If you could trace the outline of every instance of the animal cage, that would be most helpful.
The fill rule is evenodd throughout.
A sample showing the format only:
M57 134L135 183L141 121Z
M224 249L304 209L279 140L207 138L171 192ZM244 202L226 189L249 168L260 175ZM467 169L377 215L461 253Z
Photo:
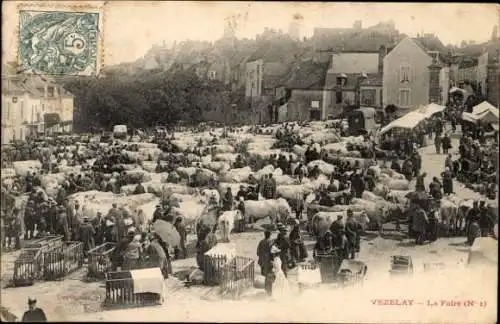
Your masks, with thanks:
M431 262L429 263L424 263L424 271L432 271L445 269L445 264L441 262Z
M319 266L321 277L322 283L333 283L336 279L336 275L339 269L340 265L340 261L336 253L330 254L323 254L317 253L315 259Z
M224 266L222 270L221 287L221 294L226 295L230 295L233 297L239 297L242 292L253 286L255 275L254 259L237 256Z
M109 272L105 273L106 285L106 295L104 305L106 308L127 307L137 307L158 305L162 304L163 300L162 294L152 293L134 293L134 281L130 271L117 271L115 272Z
M113 270L112 256L116 248L116 243L107 242L94 248L88 251L88 270L87 277L94 279L105 279L105 273Z
M413 273L413 265L412 261L411 256L405 256L398 255L394 256L391 256L391 266L390 273L395 275L400 274L408 274Z
M367 267L365 263L361 261L357 260L353 260L345 259L340 266L338 274L338 279L339 283L343 286L349 286L362 285L367 271Z
M24 248L20 255L14 262L14 269L13 282L14 286L22 286L33 285L35 280L40 279L42 273L42 269L43 255L41 250L37 248Z
M204 285L213 286L220 284L222 280L223 276L223 270L228 263L229 263L227 255L217 255L213 256L207 255L203 255L203 269L204 277L203 281Z
M63 245L43 253L43 280L56 280L61 279L70 273L82 267L83 263L83 242L64 242Z

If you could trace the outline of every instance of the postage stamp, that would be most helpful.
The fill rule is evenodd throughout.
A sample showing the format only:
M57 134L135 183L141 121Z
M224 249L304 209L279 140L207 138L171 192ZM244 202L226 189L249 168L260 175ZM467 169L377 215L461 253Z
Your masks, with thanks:
M29 10L19 9L18 59L19 68L24 73L32 73L50 75L69 75L94 76L98 74L101 64L101 43L102 19L101 12L69 11Z

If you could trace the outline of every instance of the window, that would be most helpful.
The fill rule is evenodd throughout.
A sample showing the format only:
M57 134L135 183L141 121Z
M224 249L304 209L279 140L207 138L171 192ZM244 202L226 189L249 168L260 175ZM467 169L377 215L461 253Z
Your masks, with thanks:
M411 73L411 69L410 65L405 64L400 66L400 82L402 83L406 82L410 82L412 79Z
M320 108L319 101L311 101L311 108L315 109L319 109Z
M336 94L336 102L337 104L341 104L342 102L342 93L341 91L337 91Z
M362 89L361 92L361 103L366 106L372 106L375 104L376 96L376 90L374 89Z
M399 96L398 105L402 107L409 107L411 104L411 90L409 89L399 89Z
M53 86L49 86L47 89L48 95L48 97L54 97L54 88Z

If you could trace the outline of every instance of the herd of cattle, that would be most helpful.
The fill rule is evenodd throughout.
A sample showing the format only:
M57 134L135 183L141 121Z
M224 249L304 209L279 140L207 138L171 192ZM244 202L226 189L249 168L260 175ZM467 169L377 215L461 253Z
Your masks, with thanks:
M93 219L100 211L104 216L115 202L132 213L142 212L147 220L151 220L156 206L167 196L176 198L179 204L175 209L188 227L202 221L209 199L214 199L220 205L222 197L230 187L234 197L242 186L248 187L250 177L258 181L265 175L272 174L277 186L275 199L265 199L261 196L256 200L244 201L244 219L255 221L268 218L273 222L286 222L288 218L297 217L296 212L306 210L309 232L318 235L330 227L331 223L350 208L362 227L381 230L384 223L392 221L406 221L409 195L413 190L404 176L386 167L384 162L358 158L360 153L346 148L364 144L364 137L340 137L337 129L331 127L325 122L313 122L293 129L305 144L295 145L291 151L273 148L276 141L275 134L283 125L263 127L257 131L249 127L243 127L229 131L222 128L206 130L186 130L175 133L166 153L164 146L154 143L153 137L132 137L125 141L118 140L108 143L101 143L91 139L84 143L75 138L74 144L65 146L65 152L54 157L58 167L41 176L41 187L36 188L48 197L56 197L58 191L69 175L86 177L99 160L99 156L112 150L118 151L122 158L116 171L103 174L105 180L113 185L119 177L121 185L119 192L95 190L80 191L67 197L72 205L78 202L82 209L82 215ZM270 163L271 157L282 154L290 161L292 172L302 162L307 146L312 146L323 155L335 156L337 160L354 164L357 160L363 173L369 172L374 175L376 185L373 191L364 191L360 198L353 198L348 205L322 206L317 202L317 193L337 180L331 177L337 166L330 163L331 159L322 159L309 162L306 169L310 170L316 166L320 173L318 177L304 177L300 182L297 177L287 174ZM439 222L458 233L465 228L464 220L467 210L472 207L472 200L459 201L455 196L447 196L442 199L440 209L436 212ZM12 168L2 169L2 184L7 187L13 183L15 177L25 177L29 171L39 173L43 165L38 161L15 161ZM231 231L241 214L238 210L224 213L218 221L225 224L219 227ZM185 162L170 172L160 172L163 165L177 157ZM262 163L233 168L239 154L247 160L256 159ZM16 206L22 210L26 204L28 194L16 196ZM138 183L142 184L147 193L133 194ZM198 177L200 186L195 187L191 185L193 177ZM216 188L207 186L212 180L216 182ZM334 199L341 193L330 192ZM76 155L83 163L74 163ZM229 233L221 233L227 238Z

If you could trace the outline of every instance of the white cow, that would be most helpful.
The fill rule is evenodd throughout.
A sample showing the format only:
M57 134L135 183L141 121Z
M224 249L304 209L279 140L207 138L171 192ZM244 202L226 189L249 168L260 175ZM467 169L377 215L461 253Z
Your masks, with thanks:
M217 233L218 237L220 237L221 242L230 243L230 235L231 231L235 229L236 221L241 220L243 217L242 213L238 210L232 210L228 211L224 211L221 215L218 220Z

